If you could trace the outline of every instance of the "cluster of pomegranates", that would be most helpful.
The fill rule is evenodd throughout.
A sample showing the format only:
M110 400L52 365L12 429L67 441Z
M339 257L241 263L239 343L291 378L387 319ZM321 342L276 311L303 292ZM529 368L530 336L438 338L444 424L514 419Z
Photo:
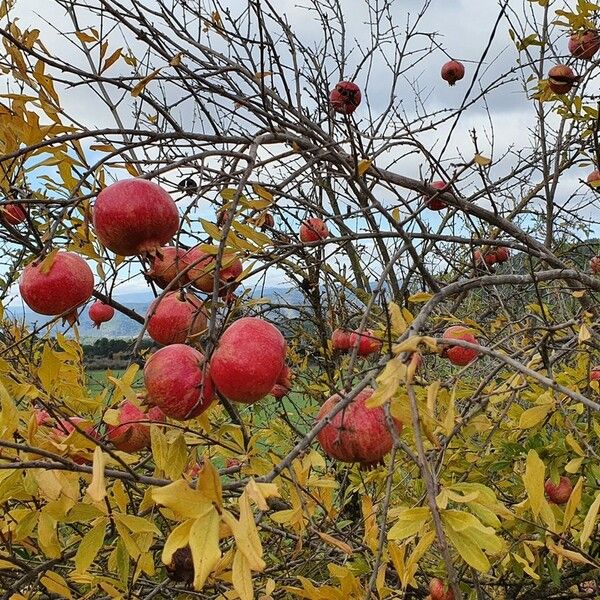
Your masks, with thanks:
M478 268L484 265L490 267L498 263L499 264L506 262L510 256L509 248L502 246L489 250L483 253L478 249L474 250L473 256L475 264Z
M356 348L358 356L367 356L370 354L379 352L382 347L382 342L377 338L371 330L359 331L349 331L339 328L333 331L331 338L332 348L343 352L349 352Z

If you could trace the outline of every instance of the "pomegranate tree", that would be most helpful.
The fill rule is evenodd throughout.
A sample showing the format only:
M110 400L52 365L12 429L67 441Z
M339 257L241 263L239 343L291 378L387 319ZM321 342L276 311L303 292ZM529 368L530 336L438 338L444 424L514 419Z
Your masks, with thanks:
M361 92L359 86L352 82L348 81L341 81L330 91L329 100L330 105L335 112L342 114L352 114L361 103Z
M374 333L370 330L366 330L361 333L357 331L353 332L350 336L349 343L350 341L350 349L357 347L358 351L357 352L359 356L367 356L370 354L375 353L380 351L382 347L382 342L374 336Z
M569 66L560 64L551 68L548 73L548 85L553 92L557 94L567 94L578 80L579 78Z
M322 219L315 217L307 219L301 224L299 234L300 240L304 243L317 241L326 239L329 235L328 227Z
M561 476L558 483L554 483L551 479L546 480L544 488L545 489L545 493L549 501L559 505L566 504L569 499L573 489L573 485L569 478L565 476Z
M165 421L165 416L160 408L152 406L146 414L137 406L133 402L126 400L120 406L118 412L118 425L109 425L107 429L107 437L114 445L116 449L125 452L136 452L150 446L150 426L148 422L153 422L160 423Z
M591 60L600 48L600 36L597 30L593 29L589 29L581 32L576 32L571 35L569 39L568 46L569 52L576 58L587 60Z
M373 388L364 388L348 406L337 413L332 419L319 433L317 437L319 443L327 455L342 462L359 463L362 468L369 468L378 465L393 447L393 438L387 424L383 407L367 408L364 403L373 395ZM324 419L342 399L340 395L334 394L322 406L317 416L317 420ZM394 423L398 434L402 429L402 423L394 418Z
M214 397L214 390L204 355L199 351L189 346L182 344L173 344L160 349L149 358L144 367L144 379L148 403L161 409L166 416L178 420L190 419L198 416L209 407Z
M425 196L424 201L425 205L431 210L438 211L446 208L447 204L439 197ZM435 181L431 183L431 187L437 190L444 190L447 188L447 184L443 181Z
M452 364L459 366L465 366L477 358L478 354L477 350L469 348L457 346L449 346L444 351L444 355L449 359ZM476 338L467 327L459 325L447 328L443 335L443 339L448 340L456 339L465 341L474 344L478 343Z
M214 281L216 260L214 255L206 253L197 246L188 251L183 258L184 264L191 267L187 273L188 279L194 287L207 293L212 293L214 289ZM243 266L241 261L235 254L229 253L225 253L222 258L221 265L218 276L221 290L221 294L226 294L243 271Z
M179 229L179 216L177 208L170 195L156 183L141 178L131 178L119 181L105 188L98 194L93 210L93 223L97 237L104 246L119 255L130 256L141 254L155 254L160 247L170 241Z
M0 219L11 225L17 225L25 221L27 217L27 214L24 208L21 204L7 204L0 206Z
M221 337L211 359L211 376L216 387L224 396L231 400L247 403L254 403L269 394L278 380L283 370L287 347L284 337L275 326L259 318L246 317L238 320L228 327Z
M153 340L162 345L177 344L182 344L189 338L196 336L205 330L207 325L207 319L203 302L193 294L178 291L169 292L153 301L148 310L149 317L147 325L147 332Z
M441 75L442 79L448 82L450 86L456 85L454 84L463 78L465 74L465 67L460 61L452 60L445 63L442 67L441 71Z
M164 246L159 249L154 256L150 257L151 263L151 268L145 275L154 282L160 289L165 289L179 274L185 267L183 258L186 252L184 249L178 247ZM180 276L176 285L180 287L188 283L187 274Z
M88 313L89 317L93 322L95 327L99 328L102 323L110 321L113 318L115 311L113 307L100 301L95 301L90 307Z
M25 303L35 312L39 314L52 316L63 315L72 323L76 318L76 308L91 298L94 286L94 277L90 268L84 259L77 254L62 251L41 261L35 261L26 266L19 282L20 293Z

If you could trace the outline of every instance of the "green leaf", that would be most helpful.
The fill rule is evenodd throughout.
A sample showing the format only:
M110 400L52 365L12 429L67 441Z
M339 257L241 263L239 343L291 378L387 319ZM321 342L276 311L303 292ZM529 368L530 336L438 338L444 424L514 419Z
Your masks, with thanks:
M398 519L388 533L388 540L401 540L421 532L425 528L425 524L430 520L431 516L429 507L419 507L417 508L407 509L402 511Z

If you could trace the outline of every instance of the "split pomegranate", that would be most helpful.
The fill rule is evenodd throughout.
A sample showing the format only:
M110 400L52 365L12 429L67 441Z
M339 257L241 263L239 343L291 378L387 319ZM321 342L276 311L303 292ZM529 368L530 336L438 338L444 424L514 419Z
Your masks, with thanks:
M163 290L175 279L184 268L185 264L183 258L186 252L184 249L170 246L164 246L159 249L154 256L151 257L151 268L145 275L155 283ZM187 274L182 276L178 279L177 286L181 287L188 283Z
M458 346L450 346L444 351L444 355L449 359L452 364L460 366L465 366L474 360L478 355L477 350ZM467 327L458 325L450 327L443 333L443 339L450 340L454 339L461 340L474 344L478 343L476 338Z
M552 67L548 73L548 85L553 92L557 94L565 94L569 92L573 86L579 79L571 68L566 65L557 65Z
M326 239L329 235L328 227L322 219L315 217L306 219L301 225L299 233L300 239L303 243L314 242Z
M222 335L212 356L210 364L211 376L216 387L224 396L231 400L251 404L261 399L270 393L282 373L287 348L284 337L275 326L259 318L245 317L231 324Z
M464 66L460 61L452 60L445 63L442 67L441 71L441 75L442 79L448 82L450 86L456 85L454 84L463 78L465 74L465 70Z
M182 344L172 344L159 350L150 357L144 366L144 378L148 403L161 409L166 416L178 420L190 419L198 416L209 407L214 397L214 390L204 355L192 347Z
M330 91L329 100L330 105L335 112L342 114L352 114L361 103L361 92L359 86L352 82L346 81L341 81Z
M339 329L334 330L332 334L331 339L333 349L342 351L346 351L350 349L352 345L350 340L352 332L337 328Z
M184 255L183 260L186 266L193 265L187 273L188 279L194 287L207 293L212 293L214 288L215 262L215 256L204 252L198 246L190 250ZM235 254L225 253L222 258L219 274L220 287L223 288L221 295L226 294L243 271L243 266L241 261Z
M182 344L189 338L196 336L206 330L207 322L206 314L203 309L203 302L194 295L177 291L178 292L169 292L162 297L153 301L148 310L149 319L147 329L148 333L153 340L162 345L177 344Z
M353 332L350 336L350 350L358 346L358 356L366 356L380 351L382 347L382 342L376 338L371 330L366 330L361 333L357 332Z
M561 505L567 503L573 490L573 486L569 478L564 476L561 476L558 484L553 483L551 479L546 480L544 488L546 496L550 502Z
M437 578L433 578L430 582L429 587L430 594L431 596L431 600L454 600L455 596L452 590L441 580Z
M1 206L0 207L0 219L11 225L18 225L26 220L27 215L25 210L21 204L6 204Z
M338 412L326 426L318 433L317 438L319 443L327 455L342 462L359 463L362 468L370 468L382 462L385 455L389 453L393 445L393 438L388 428L383 407L367 408L364 403L373 395L373 388L364 388L347 407ZM341 395L335 394L328 399L322 406L316 420L324 419L341 400ZM402 423L394 418L394 423L398 434L402 429Z
M150 425L147 421L160 423L165 421L165 416L159 407L153 407L145 414L140 408L130 401L126 400L119 406L118 425L109 425L107 431L107 437L114 445L116 449L125 452L136 452L150 446Z
M95 327L99 328L102 323L110 321L113 318L115 311L113 307L100 301L95 301L90 307L88 313L90 318L93 322Z
M426 206L431 210L438 211L444 209L447 205L442 199L438 197L424 196L424 201ZM430 186L438 190L444 190L447 188L447 184L443 181L433 181Z
M597 30L593 29L589 29L582 32L575 32L569 37L568 48L571 55L579 59L590 60L600 49L600 36Z
M20 293L25 303L36 313L55 316L64 314L67 319L74 321L76 317L75 309L91 297L94 285L94 276L86 261L78 255L73 253L60 251L52 257L48 257L51 261L49 265L47 260L33 262L26 266L19 282Z
M138 178L131 178L119 181L105 188L98 194L93 211L93 222L96 233L101 243L107 248L119 255L130 256L149 253L153 254L163 245L170 241L179 229L179 216L177 208L170 195L154 182Z

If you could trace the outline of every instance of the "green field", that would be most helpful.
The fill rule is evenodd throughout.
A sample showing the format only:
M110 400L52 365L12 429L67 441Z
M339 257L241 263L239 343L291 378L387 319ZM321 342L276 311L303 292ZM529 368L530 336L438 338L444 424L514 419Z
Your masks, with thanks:
M111 375L111 376L119 378L125 373L125 369L102 369L100 370L91 370L87 372L88 378L87 386L91 393L94 394L100 393L107 385L107 376ZM143 381L142 371L140 370L136 377L135 387L141 386Z

